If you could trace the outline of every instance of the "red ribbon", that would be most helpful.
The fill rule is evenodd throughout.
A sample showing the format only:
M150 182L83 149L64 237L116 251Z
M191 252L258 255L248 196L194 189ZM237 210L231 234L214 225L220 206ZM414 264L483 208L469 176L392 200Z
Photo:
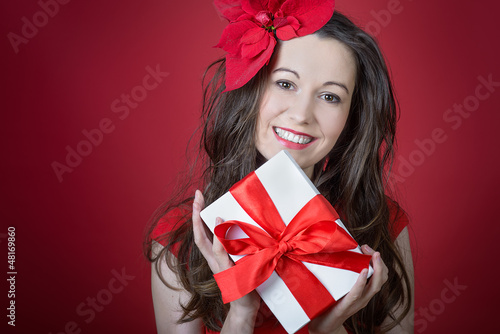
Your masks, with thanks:
M215 226L214 233L230 255L247 255L236 262L235 266L214 275L222 294L223 302L227 303L242 297L252 291L269 278L274 270L280 276L311 320L336 301L322 284L307 268L301 261L349 270L360 273L364 268L368 268L371 256L357 253L348 250L358 247L356 241L342 228L337 225L338 214L326 199L320 195L313 197L299 212L288 225L284 223L267 192L255 173L251 173L231 188L230 192L246 213L263 229L241 221L230 220ZM234 226L240 227L249 238L230 240L225 238L227 231Z

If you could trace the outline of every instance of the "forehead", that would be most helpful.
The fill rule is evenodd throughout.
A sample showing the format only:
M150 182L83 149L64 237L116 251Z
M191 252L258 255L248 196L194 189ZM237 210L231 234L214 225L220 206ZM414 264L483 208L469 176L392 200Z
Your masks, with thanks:
M281 41L276 56L271 65L271 71L280 68L286 68L294 70L299 74L301 79L316 80L323 82L334 80L340 80L353 87L356 74L356 66L354 58L349 48L342 43L332 38L321 38L313 34L302 37L295 38L288 41Z

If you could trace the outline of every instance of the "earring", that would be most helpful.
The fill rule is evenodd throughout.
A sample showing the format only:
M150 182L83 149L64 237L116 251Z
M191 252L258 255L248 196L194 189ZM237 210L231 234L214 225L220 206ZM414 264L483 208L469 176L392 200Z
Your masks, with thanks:
M329 161L329 157L327 156L324 162L324 164L322 170L324 173L326 169Z

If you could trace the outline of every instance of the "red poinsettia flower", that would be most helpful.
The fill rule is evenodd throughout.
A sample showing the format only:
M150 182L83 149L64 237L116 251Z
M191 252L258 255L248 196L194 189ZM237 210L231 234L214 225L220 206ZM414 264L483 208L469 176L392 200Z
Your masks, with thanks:
M226 50L226 91L240 88L250 80L270 59L278 39L285 40L307 35L315 32L323 26L331 18L334 8L334 0L215 0L215 4L222 16L229 20L229 25L224 29L221 39L216 46Z

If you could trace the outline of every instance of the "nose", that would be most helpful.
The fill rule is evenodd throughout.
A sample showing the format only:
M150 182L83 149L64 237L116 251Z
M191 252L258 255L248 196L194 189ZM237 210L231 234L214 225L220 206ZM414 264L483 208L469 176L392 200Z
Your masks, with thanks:
M308 94L302 91L302 94L298 94L289 108L288 107L287 113L288 117L296 123L299 124L310 124L314 116L314 98Z

